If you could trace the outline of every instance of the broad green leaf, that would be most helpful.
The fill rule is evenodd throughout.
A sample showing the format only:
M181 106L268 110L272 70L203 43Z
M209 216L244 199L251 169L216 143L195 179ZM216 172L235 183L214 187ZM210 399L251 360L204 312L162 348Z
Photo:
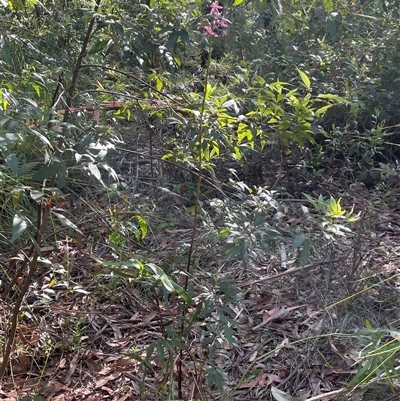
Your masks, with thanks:
M24 97L22 99L24 100L36 109L38 108L38 105L36 101L32 99Z
M297 69L298 72L304 84L307 89L310 89L311 83L310 85L310 81L308 77L304 72L299 69Z
M304 233L300 232L302 233L297 233L294 238L293 241L292 249L294 250L301 246L304 242L306 238Z
M260 11L264 11L268 10L270 2L268 1L270 0L260 0Z
M12 121L12 118L10 117L5 117L3 115L0 121L0 127L3 127L4 126L11 121ZM0 100L1 98L1 90L0 92Z
M50 146L48 147L52 148L52 144L47 137L37 130L30 127L30 132L31 132L39 138L44 144Z
M296 26L293 20L292 19L288 19L285 21L288 27L289 31L293 34L296 30Z
M114 273L118 276L126 278L135 279L139 277L139 273L136 271L128 272L130 271L121 270L121 268L116 268L112 267L111 266L110 271Z
M326 26L329 36L330 40L334 41L335 39L336 41L336 26L335 22L328 18L326 22Z
M238 160L241 160L242 156L242 154L240 148L237 146L235 146L234 149L235 154L235 158Z
M12 237L11 241L13 242L17 240L23 233L26 229L28 224L27 223L25 219L18 214L15 214L13 219L12 232Z
M14 174L17 175L18 169L18 160L17 156L13 153L11 154L9 154L6 158L5 156L5 161L7 165Z
M233 4L233 6L237 6L241 4L243 1L244 0L235 0Z
M317 98L327 99L336 101L340 103L348 103L350 102L346 99L342 97L332 94L321 94L317 96L319 97Z
M62 224L67 227L72 229L73 230L82 234L83 236L83 234L75 224L68 219L68 218L61 214L52 210L51 213L60 220L61 224Z
M38 203L39 203L43 200L44 194L44 192L35 190L31 190L30 193L30 195L31 199Z
M114 52L120 46L112 39L110 39L108 43L108 44L107 48L105 52L105 55L108 55Z
M163 83L161 79L157 76L156 81L156 89L159 91L161 91L163 87Z
M188 331L189 333L194 322L197 322L200 315L203 311L203 307L201 303L199 303L193 313L190 314L188 327L189 329Z
M36 83L32 83L31 85L32 87L35 91L38 97L40 97L41 92L41 88L40 85L39 85Z
M10 50L10 44L8 40L7 35L3 35L0 42L0 48L2 55L2 57L4 61L6 64L10 64L11 63ZM4 6L5 8L7 5L7 0L0 0Z
M117 22L113 25L114 29L120 38L124 38L124 27L119 23Z
M155 273L155 278L161 281L161 282L166 290L170 292L175 292L184 299L187 304L189 305L193 302L189 294L181 287L177 284L173 282L161 268L157 266L152 263L150 263L146 265Z
M224 328L223 328L226 339L228 343L229 344L233 345L237 344L237 342L233 336L233 332L232 331L228 325L224 325Z
M208 385L209 384L211 388L214 384L221 393L223 392L223 379L226 379L226 375L222 368L218 367L210 367L208 371L207 377L208 381Z
M8 145L12 145L16 143L17 141L21 139L19 135L12 133L6 133L0 135L0 149L7 149Z
M101 178L101 174L96 164L92 163L89 163L88 166L90 172L92 176L98 180L98 181L104 185Z
M109 39L106 39L99 41L94 44L90 50L89 49L88 55L91 55L99 52L103 50L107 45L109 41Z
M53 163L48 166L41 167L33 176L32 179L36 181L42 181L51 177L57 174L59 167L59 163Z
M189 48L191 47L190 39L187 30L183 29L181 29L179 33L181 39L184 44Z
M168 50L169 50L173 49L177 42L180 35L179 31L174 29L172 33L170 34L168 39L166 45L165 45Z
M323 4L327 12L327 13L331 13L334 9L334 7L333 0L323 0Z
M348 387L352 387L359 384L363 382L366 374L370 371L371 367L371 365L370 361L367 361L364 366L361 367L357 373L348 384Z
M28 162L30 163L26 163L19 168L18 171L18 176L20 177L28 173L40 163L36 162Z
M175 291L187 304L188 305L192 305L192 299L188 292L183 289L182 287L175 283L173 283Z
M173 59L177 66L180 67L181 67L182 63L181 59L180 59L176 56L174 56Z
M160 280L162 280L161 281L166 289L170 292L172 292L174 291L174 287L172 282L171 281L167 276L165 272L159 267L153 264L154 263L149 263L147 266L156 274L156 278Z
M210 98L216 89L217 86L214 86L214 87L208 83L205 87L205 96L206 100L210 100Z
M162 366L164 364L166 357L165 352L165 348L163 347L167 346L166 341L161 340L156 343L156 346L158 358L160 361Z
M324 114L327 110L333 106L333 104L328 104L330 105L326 105L322 107L317 110L316 111L315 113L317 117L319 117Z

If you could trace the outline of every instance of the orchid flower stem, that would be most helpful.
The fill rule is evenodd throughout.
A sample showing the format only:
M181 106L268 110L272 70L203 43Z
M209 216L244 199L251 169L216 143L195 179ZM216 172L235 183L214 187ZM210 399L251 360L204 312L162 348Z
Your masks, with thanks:
M207 93L211 55L212 48L209 45L205 79L204 86L204 90L201 108L198 138L199 145L198 164L198 174L195 204L195 209L192 233L187 263L184 290L187 291L188 287L189 277L191 265L191 261L194 248L195 235L196 235L197 222L199 211L199 201L202 178L202 151L203 129L203 123L205 108ZM178 366L178 397L182 400L182 371L183 351L181 348L179 352L179 357L177 362ZM180 332L183 337L185 327L184 322L184 317L186 313L186 309L183 309L181 323Z

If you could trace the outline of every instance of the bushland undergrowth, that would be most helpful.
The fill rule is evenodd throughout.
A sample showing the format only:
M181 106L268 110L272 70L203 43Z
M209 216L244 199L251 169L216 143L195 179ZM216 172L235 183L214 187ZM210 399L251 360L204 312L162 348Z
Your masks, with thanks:
M271 397L281 400L306 388L318 394L334 389L350 394L330 372L322 387L301 386L299 377L315 378L315 366L337 367L355 393L362 384L387 382L392 390L398 386L398 318L388 304L398 305L397 276L391 269L392 250L384 248L385 263L374 269L366 259L374 252L385 209L391 207L397 182L396 146L397 120L386 99L398 99L396 91L389 91L388 76L396 83L396 41L397 9L387 4L332 2L216 2L202 5L198 2L110 2L99 0L94 4L5 2L0 17L8 31L1 38L0 148L2 283L2 302L5 307L0 375L10 392L7 379L20 372L30 383L28 399L42 399L41 381L54 391L72 395L77 360L85 361L95 372L132 368L139 379L125 392L136 399L238 399L273 388ZM120 348L116 361L100 355L97 341L109 330L122 344L127 327L139 328L138 343ZM53 366L61 348L72 364L64 379L64 391L46 380L47 369ZM389 316L362 311L362 303L376 306L382 302ZM51 316L64 301L68 305L50 330ZM33 386L28 366L41 373ZM105 318L108 309L114 311L119 319ZM275 357L272 371L263 362ZM47 314L43 319L35 312L38 308ZM102 312L88 312L93 306ZM93 343L86 342L94 332Z

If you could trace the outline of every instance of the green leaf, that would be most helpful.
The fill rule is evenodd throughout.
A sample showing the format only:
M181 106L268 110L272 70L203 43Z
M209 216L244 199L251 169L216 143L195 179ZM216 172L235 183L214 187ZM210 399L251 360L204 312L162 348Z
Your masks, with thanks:
M0 149L7 149L8 145L12 145L16 143L17 141L21 139L19 135L12 133L8 133L4 134L1 134L0 137Z
M3 35L0 41L0 47L3 59L6 64L11 64L10 49L10 43L8 40L7 35ZM5 8L6 6L7 8L7 0L1 0L1 1Z
M217 367L211 367L208 371L207 377L209 386L215 385L222 394L223 390L223 379L227 377L225 373L221 368Z
M78 232L83 235L83 234L76 225L63 215L52 210L51 213L60 220L61 224L62 224L67 227L70 228L75 231Z
M37 162L30 162L21 166L18 171L18 176L20 177L28 173L33 169L40 163Z
M147 347L146 356L146 362L149 362L154 352L154 350L156 346L157 342L155 341L154 341Z
M302 233L297 233L294 238L292 248L294 250L301 246L304 242L306 238L304 233L300 232Z
M92 176L96 179L102 184L104 185L101 178L101 174L96 164L92 163L89 163L88 166L88 168Z
M181 298L185 300L186 303L190 305L192 302L192 300L189 294L181 287L177 284L171 281L171 280L163 270L159 267L152 263L147 264L147 265L155 274L155 278L161 281L161 282L166 290L170 292L176 292Z
M174 287L173 284L164 271L159 267L152 263L149 263L148 266L155 274L157 279L159 279L167 290L167 291L172 292L174 291Z
M346 212L342 208L340 204L342 198L340 198L336 201L333 197L331 197L327 204L327 211L326 216L328 217L335 218L342 217Z
M206 100L210 100L210 98L214 92L216 88L217 87L214 87L208 83L207 84L205 87L205 96Z
M32 190L31 189L30 194L31 199L38 203L39 203L43 200L44 194L42 191Z
M166 358L164 347L165 343L165 341L160 340L162 341L156 343L157 353L159 361L160 359L161 365L163 365Z
M183 43L189 48L191 48L191 45L189 35L187 31L188 30L182 29L179 32L180 37Z
M63 188L65 186L67 174L67 169L65 165L63 164L61 164L58 170L57 175L57 185L59 189Z
M324 99L333 100L339 103L348 103L350 102L346 99L342 97L332 94L321 94L317 96L319 97L318 98Z
M33 176L32 179L35 181L42 181L51 177L57 174L59 167L59 163L53 163L48 166L41 167Z
M106 51L105 50L105 55L109 55L110 54L118 48L119 48L118 44L112 39L110 39L108 43L108 45Z
M180 35L180 33L179 31L174 29L172 33L170 34L167 42L165 46L169 50L173 49L177 42Z
M237 6L241 4L243 1L244 0L235 0L233 4L233 6Z
M161 91L163 87L163 83L161 79L157 76L156 79L156 89L159 91Z
M328 104L330 105L326 105L318 109L317 109L315 113L317 117L319 117L323 115L327 110L333 106L333 104Z
M26 229L28 225L25 219L18 214L15 214L13 219L12 232L12 237L11 241L13 242L17 240L23 233Z
M269 6L269 0L260 0L260 11L264 11L268 10Z
M147 235L148 230L148 226L146 221L142 216L138 215L136 217L137 221L138 219L141 234L141 238L144 239Z
M336 25L334 21L331 20L333 19L328 18L326 22L326 28L328 32L329 38L332 41L336 41Z
M297 70L303 82L305 87L308 89L310 89L311 83L310 85L310 81L308 77L304 72L297 68Z
M6 158L5 156L5 161L7 165L15 175L17 175L18 169L18 160L17 156L13 153L11 154L9 154Z
M40 85L34 82L31 85L32 87L35 91L38 97L40 97L41 92L41 88Z
M327 13L331 13L334 9L334 7L333 0L323 0L323 4L327 12Z
M371 369L371 365L370 361L367 361L363 367L361 367L357 373L348 384L348 387L352 387L359 384L363 382L363 380L365 377L366 373Z
M99 52L103 50L107 45L109 41L109 39L106 39L99 41L94 44L90 50L89 49L88 55L91 55Z
M183 289L182 287L175 283L173 283L175 291L187 304L188 305L192 305L192 299L188 292Z
M118 35L120 38L124 38L124 28L120 23L116 22L113 26L115 31Z
M293 20L292 19L288 19L285 21L287 25L290 32L291 33L293 34L296 30L296 26Z
M233 336L233 333L229 326L225 324L223 329L224 331L225 336L228 343L229 344L233 345L237 344L237 342Z

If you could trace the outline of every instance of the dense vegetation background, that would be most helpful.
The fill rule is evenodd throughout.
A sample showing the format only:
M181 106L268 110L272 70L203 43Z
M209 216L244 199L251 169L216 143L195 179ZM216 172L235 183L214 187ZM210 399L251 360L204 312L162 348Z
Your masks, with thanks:
M218 1L0 0L0 279L2 314L0 324L2 398L32 400L196 400L394 400L399 389L399 217L398 194L400 123L399 4L397 0L230 0Z

